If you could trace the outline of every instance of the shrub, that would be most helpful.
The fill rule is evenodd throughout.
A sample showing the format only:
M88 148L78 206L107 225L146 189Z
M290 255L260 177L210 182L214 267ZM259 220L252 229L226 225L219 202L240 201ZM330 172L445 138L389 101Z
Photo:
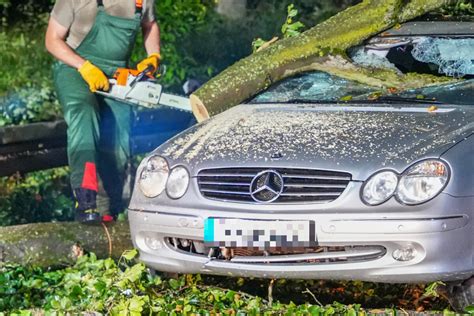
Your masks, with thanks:
M35 122L52 121L62 116L61 109L56 97L55 93L50 85L45 84L43 87L37 86L39 87L24 88L11 92L6 97L0 97L0 127L11 125L17 125Z
M0 61L1 65L0 72L0 96L4 95L9 91L13 91L25 87L40 88L51 85L52 74L51 67L53 59L47 53L43 43L43 33L37 31L28 33L16 30L14 31L6 31L0 32Z
M0 226L4 226L38 222L63 221L72 219L73 211L73 204L70 197L72 196L69 186L68 168L59 168L43 171L34 172L23 176L16 175L9 177L4 177L0 178Z

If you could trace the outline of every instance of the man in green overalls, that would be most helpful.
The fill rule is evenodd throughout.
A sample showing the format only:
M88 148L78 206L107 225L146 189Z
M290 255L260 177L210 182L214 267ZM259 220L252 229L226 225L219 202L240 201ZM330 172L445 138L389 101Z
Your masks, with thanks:
M117 68L127 67L136 39L137 33L142 30L148 57L137 65L138 70L144 70L150 65L157 69L160 58L159 28L155 20L154 11L154 0L57 0L51 15L46 35L46 49L60 61L54 66L54 82L67 125L68 149L68 156L71 173L71 183L76 201L76 220L85 223L92 223L112 220L111 215L103 216L97 207L97 198L99 190L107 199L106 208L112 216L123 209L122 197L126 166L129 156L129 129L131 114L131 109L129 105L94 94L98 90L108 91L109 87L108 77L112 77Z

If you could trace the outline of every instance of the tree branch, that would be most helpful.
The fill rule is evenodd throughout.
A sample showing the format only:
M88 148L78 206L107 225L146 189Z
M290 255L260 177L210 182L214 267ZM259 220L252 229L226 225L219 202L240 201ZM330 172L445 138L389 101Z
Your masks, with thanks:
M268 87L273 83L300 72L318 68L317 64L327 62L325 56L334 55L343 56L348 48L361 44L366 39L394 26L398 23L405 22L449 3L452 0L412 0L407 2L403 0L365 0L354 6L350 7L298 36L280 40L264 50L253 54L241 60L212 79L191 96L191 102L194 114L198 121L202 121L242 102ZM343 73L343 69L335 65L324 71ZM380 77L376 80L376 85L380 85L384 80ZM411 81L401 78L394 81L398 81ZM363 81L367 82L367 76L363 76ZM352 73L353 79L360 79ZM392 73L390 81L395 78Z

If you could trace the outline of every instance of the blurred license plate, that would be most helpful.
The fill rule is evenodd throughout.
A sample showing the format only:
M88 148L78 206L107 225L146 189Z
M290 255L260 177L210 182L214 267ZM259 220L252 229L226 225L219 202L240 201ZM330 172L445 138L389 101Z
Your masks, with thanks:
M237 248L257 248L261 249L278 248L310 247L317 245L317 240L315 232L315 225L314 221L278 221L256 220L250 220L219 218L209 218L205 220L204 235L204 242L207 246Z

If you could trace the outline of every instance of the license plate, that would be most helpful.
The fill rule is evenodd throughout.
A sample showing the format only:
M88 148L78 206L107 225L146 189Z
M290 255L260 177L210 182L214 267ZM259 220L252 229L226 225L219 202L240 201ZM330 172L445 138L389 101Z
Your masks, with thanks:
M288 221L249 220L220 218L209 218L205 220L204 231L204 242L206 246L237 248L256 248L260 249L281 248L309 247L317 245L317 240L315 232L315 225L314 221L306 221L302 220Z

